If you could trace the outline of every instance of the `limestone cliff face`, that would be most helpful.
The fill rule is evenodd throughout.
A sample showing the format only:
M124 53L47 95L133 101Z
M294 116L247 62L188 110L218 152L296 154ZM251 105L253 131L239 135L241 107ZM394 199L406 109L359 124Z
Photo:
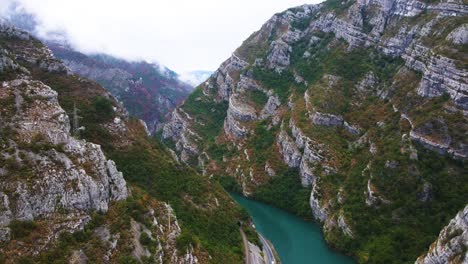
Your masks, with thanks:
M468 263L468 257L467 253L468 243L468 205L454 217L449 223L440 233L437 239L430 247L428 252L424 255L418 258L416 262L418 264L454 263Z
M202 87L205 94L215 96L217 100L225 100L231 102L226 121L227 131L238 139L248 132L237 121L245 121L252 119L252 111L245 108L237 110L232 104L231 94L236 98L246 90L255 90L268 91L259 85L257 80L253 79L251 71L244 71L254 66L263 65L279 72L288 67L293 44L305 38L310 38L309 46L321 39L310 33L318 31L332 33L336 38L343 39L348 43L348 49L359 47L374 47L387 55L403 58L407 67L423 74L416 90L421 97L438 97L447 93L462 113L466 116L468 89L466 69L455 65L457 59L447 57L445 52L440 52L440 48L425 43L431 35L442 34L436 24L440 21L450 19L456 20L466 15L468 11L462 1L453 1L429 4L417 1L358 1L351 5L351 0L346 15L323 11L323 5L302 6L274 16L257 32L250 37L218 70ZM267 49L266 62L261 58L249 63L247 58L256 54L244 54L249 46L264 46L269 44L267 37L275 39ZM317 112L312 117L313 122L329 126L343 126L341 118L330 114ZM455 39L455 45L463 44L463 36L467 34L463 23L446 37L450 40ZM444 153L452 153L456 156L465 157L467 153L466 143L456 146L446 146ZM433 14L429 20L413 25L406 22L408 17L416 17L426 10ZM312 16L317 16L303 30L299 30L292 25L307 20ZM375 80L368 75L358 87L375 84ZM400 27L399 32L389 33L387 28ZM420 134L413 132L412 137L417 140ZM429 142L431 136L421 136ZM371 29L370 33L365 27L365 22ZM247 118L243 118L243 110ZM368 16L363 18L363 12Z
M2 64L0 73L15 71L20 73L17 79L3 82L0 88L0 99L2 103L0 114L1 143L0 158L2 162L0 175L4 178L0 185L2 200L1 219L2 241L8 241L10 237L9 224L13 221L31 221L37 219L54 218L52 232L54 234L63 230L74 231L83 227L90 219L90 212L95 211L107 212L110 202L125 199L128 195L126 183L113 161L106 158L99 145L79 140L72 136L69 117L59 104L56 92L41 82L32 80L29 71L17 63L18 60L26 60L49 72L60 72L67 73L67 68L52 56L48 49L43 48L32 52L22 51L16 54L2 48L1 57ZM0 28L0 35L32 42L32 37L2 21Z
M1 225L4 234L2 241L8 240L9 225L12 220L27 221L43 218L50 218L56 214L58 226L71 231L81 227L89 221L90 214L93 210L107 212L110 202L122 200L128 196L126 183L122 175L116 168L113 160L107 160L99 145L75 139L70 133L70 122L68 116L58 103L56 92L40 82L20 79L4 82L1 87L0 98L4 104L1 112L2 120L2 147L1 158L4 164L0 174L5 178L0 185L3 204L1 213L2 217ZM9 106L6 102L15 102Z
M256 190L269 185L272 177L281 178L281 173L288 169L297 170L301 185L309 190L308 200L312 217L323 223L327 240L344 248L342 241L369 239L372 235L357 232L365 220L358 215L362 213L373 219L377 215L388 219L394 227L406 222L399 214L407 205L397 205L403 199L414 202L418 206L449 202L435 199L434 192L444 175L459 175L451 179L453 185L466 179L463 167L468 157L468 144L466 140L468 91L466 61L463 47L466 43L466 19L468 9L464 1L417 1L381 0L331 1L316 5L300 6L275 15L245 41L196 92L185 104L175 110L171 121L164 125L163 141L175 143L175 150L182 160L198 167L207 175L229 175L235 178L244 194L256 197ZM427 157L447 161L436 180L425 171ZM398 187L407 190L404 198L396 194ZM227 104L226 112L220 114L216 108ZM453 172L448 169L452 163L460 163ZM361 262L368 262L368 256L361 252ZM421 252L413 252L411 259L415 259Z
M198 154L199 150L197 145L195 143L199 137L197 134L190 129L185 118L190 118L187 113L182 110L177 110L172 113L172 117L170 121L163 126L162 137L165 139L172 139L175 143L176 149L180 154L180 159L186 163L192 157Z

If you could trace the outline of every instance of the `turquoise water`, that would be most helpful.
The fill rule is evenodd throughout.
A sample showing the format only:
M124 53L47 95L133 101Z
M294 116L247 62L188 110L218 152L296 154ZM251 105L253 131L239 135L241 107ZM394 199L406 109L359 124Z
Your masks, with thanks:
M253 221L258 232L271 241L279 255L283 264L350 264L355 262L351 259L328 248L322 234L320 227L316 224L312 222L306 221L287 212L262 203L251 200L236 194L231 194L234 200L248 211Z

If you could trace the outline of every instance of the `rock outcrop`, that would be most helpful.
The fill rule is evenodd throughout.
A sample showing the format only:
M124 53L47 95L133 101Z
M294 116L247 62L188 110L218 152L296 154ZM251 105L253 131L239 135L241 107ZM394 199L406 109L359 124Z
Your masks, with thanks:
M186 113L182 111L174 111L170 122L165 124L163 128L162 137L165 139L170 139L174 141L176 145L176 148L180 155L182 161L186 162L192 157L199 154L198 146L190 139L197 137L196 133L189 128L188 123L186 119L190 120L190 116Z
M280 107L281 103L278 97L273 95L268 97L268 100L263 109L261 113L261 118L264 119L275 115L275 111Z
M3 18L0 18L0 31L2 36L10 37L14 37L23 40L30 40L31 38L30 34L13 26L12 24Z
M418 95L429 97L435 97L443 95L444 93L448 93L458 106L468 111L468 85L467 81L468 77L468 72L462 69L458 69L455 65L453 60L442 56L433 56L428 62L425 69L423 78L418 89Z
M468 44L468 24L465 24L461 26L452 31L447 37L447 40L449 40L453 43L457 45L464 45Z
M209 90L216 89L217 95L217 100L229 101L230 96L235 88L236 87L236 83L234 79L237 76L234 76L238 74L249 65L248 63L237 56L238 55L233 54L229 59L224 62L216 72L212 75L211 80L213 80L214 85L209 84L205 88L209 94ZM253 84L252 83L248 83L247 87ZM241 85L245 84L241 79ZM255 87L255 84L252 85ZM207 81L210 82L210 80Z
M286 131L282 130L279 135L278 137L278 141L277 141L280 146L280 150L284 161L289 167L299 167L300 163L301 165L302 155L299 150L292 138L288 135Z
M128 196L126 184L122 174L116 168L115 163L111 160L107 160L99 145L76 139L70 134L70 121L66 113L59 105L56 92L41 82L18 79L13 81L3 83L0 89L0 100L2 100L2 125L1 129L2 139L0 158L4 163L1 174L4 179L0 184L0 188L3 204L1 212L2 220L0 224L4 234L2 241L8 240L8 225L12 220L27 221L55 217L60 219L62 228L71 231L81 228L90 220L90 214L93 210L104 212L108 210L110 202L122 200Z
M251 106L243 102L246 99L241 98L237 95L232 95L229 99L229 104L228 113L234 118L239 121L245 122L252 121L258 118L255 109Z
M321 112L317 112L313 114L311 119L314 124L324 126L329 126L333 127L342 126L344 121L342 117L330 114L320 113Z
M463 210L458 213L440 233L437 239L430 247L427 253L417 259L416 264L463 263L468 263L468 256L467 252L468 244L468 205Z

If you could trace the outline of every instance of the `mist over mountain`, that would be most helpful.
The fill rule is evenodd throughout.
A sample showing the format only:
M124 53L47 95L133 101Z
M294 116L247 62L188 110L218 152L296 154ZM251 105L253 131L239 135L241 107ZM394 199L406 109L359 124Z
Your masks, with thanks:
M132 2L126 1L102 0L98 1L90 0L1 0L0 12L15 3L17 7L35 15L40 25L39 32L64 31L69 32L69 38L75 49L84 53L104 53L131 61L143 60L152 62L156 61L179 73L201 70L213 70L249 35L274 13L279 12L291 6L303 4L305 0L283 0L279 1L261 0L251 1L247 0L229 1L204 0L198 1L175 0L167 1L136 0ZM310 0L309 3L317 3L322 0Z
M62 60L73 72L97 82L111 92L128 109L130 113L146 122L150 133L154 133L172 110L188 96L194 86L181 80L178 74L164 66L157 63L152 63L144 61L128 61L103 53L85 54L75 49L68 38L67 32L61 31L41 31L40 24L35 16L16 6L12 5L8 12L6 17L9 22L17 27L27 31L41 39L52 51L56 57Z
M214 72L212 71L203 71L199 70L201 71L194 71L180 74L180 79L190 84L194 87L198 86L199 85L210 77Z

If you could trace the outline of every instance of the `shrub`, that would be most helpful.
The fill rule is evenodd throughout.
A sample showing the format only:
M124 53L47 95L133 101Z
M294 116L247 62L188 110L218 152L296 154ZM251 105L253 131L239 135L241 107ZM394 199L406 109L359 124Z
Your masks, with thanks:
M115 113L114 114L113 106L112 102L108 99L102 96L99 96L93 99L92 105L93 109L92 108L93 113L98 121L107 122L107 121L111 121L114 117Z
M21 240L27 237L33 232L35 231L38 226L36 222L32 221L23 221L13 220L10 224L9 226L11 230L11 238L15 240Z
M248 143L249 147L253 150L253 154L255 161L256 165L264 165L267 160L270 156L270 152L268 150L274 146L275 138L275 132L273 128L268 129L266 120L258 123L256 127L254 132L254 136L250 139Z
M153 240L150 238L146 232L142 232L140 236L140 240L139 238L141 244L145 246L151 246L153 244Z
M223 176L218 178L219 183L223 186L224 189L230 192L238 193L242 193L242 189L241 187L235 179L234 177L228 176Z
M279 97L281 102L283 103L287 102L288 97L290 93L290 89L294 82L294 77L290 71L284 71L280 73L272 70L263 69L258 67L254 67L253 70L254 78L260 81L265 87L273 90Z
M248 91L247 96L248 94L248 99L256 104L257 106L262 107L266 104L268 100L268 96L262 91L256 90L252 90L254 91Z

